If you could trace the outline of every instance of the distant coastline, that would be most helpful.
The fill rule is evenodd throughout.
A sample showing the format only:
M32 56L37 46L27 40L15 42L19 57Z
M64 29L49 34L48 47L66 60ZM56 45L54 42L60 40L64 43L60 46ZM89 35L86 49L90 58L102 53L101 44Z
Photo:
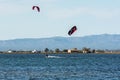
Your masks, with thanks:
M57 48L54 50L53 50L46 48L43 50L30 50L26 51L22 50L10 50L4 51L0 51L1 54L9 54L7 53L11 54L13 53L16 54L64 54L62 53L71 54L76 53L80 54L78 53L83 54L91 54L89 53L102 54L100 53L105 54L120 54L120 50L100 50L92 49L84 47L84 48L80 50L80 49L75 48L69 49L65 49L61 50L58 48Z
M22 39L6 40L0 40L0 53L76 53L74 52L81 53L107 53L120 54L120 34L103 34L99 35L95 35L80 37L58 37L42 38L26 38Z
M0 51L5 51L10 49L13 50L28 50L26 51L35 49L38 50L42 50L46 48L53 49L57 48L62 49L66 49L77 48L82 49L84 47L88 47L92 49L97 49L106 50L104 49L112 50L116 50L120 49L120 35L118 35L112 34L114 35L106 34L103 34L99 35L95 35L80 37L58 37L42 38L33 38L19 39L9 40L5 40L1 41L0 39Z

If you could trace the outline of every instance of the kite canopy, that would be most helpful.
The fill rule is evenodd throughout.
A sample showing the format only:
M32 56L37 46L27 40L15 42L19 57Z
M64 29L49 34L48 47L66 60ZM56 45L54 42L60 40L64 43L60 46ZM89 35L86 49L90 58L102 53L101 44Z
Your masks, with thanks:
M37 9L38 12L40 12L40 8L37 6L33 6L32 9L33 10Z
M76 28L78 27L74 26L68 31L68 35L70 36L78 29Z

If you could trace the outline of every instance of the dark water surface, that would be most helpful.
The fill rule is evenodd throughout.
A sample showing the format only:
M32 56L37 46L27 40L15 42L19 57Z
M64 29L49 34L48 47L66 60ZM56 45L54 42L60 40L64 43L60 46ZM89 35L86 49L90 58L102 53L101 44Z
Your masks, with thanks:
M50 54L47 59L44 54L0 54L0 80L120 80L120 54Z

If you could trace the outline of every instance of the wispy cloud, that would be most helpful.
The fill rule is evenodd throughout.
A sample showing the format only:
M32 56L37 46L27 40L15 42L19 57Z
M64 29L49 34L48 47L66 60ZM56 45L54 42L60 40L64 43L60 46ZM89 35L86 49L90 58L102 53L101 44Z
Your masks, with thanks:
M23 13L27 10L27 6L20 5L12 3L0 3L0 13L1 15L5 15L16 14Z
M1 2L0 0L0 14L4 15L15 14L24 13L30 9L32 9L30 8L34 5L40 5L42 2L42 4L46 3L47 4L51 3L51 4L56 1L58 0L44 0L32 1L28 0L24 1L25 0L18 1L14 0L10 1L6 0L2 0Z
M39 1L46 2L54 2L59 0L41 0Z
M120 16L120 9L113 9L115 10L111 9L100 9L92 8L80 7L78 8L74 8L70 9L72 8L62 9L55 9L50 11L49 14L46 14L50 17L55 18L66 18L80 16L84 16L88 15L96 17L97 19L101 18L100 19L104 18L102 19L109 19L113 17Z
M120 16L120 9L90 9L88 12L88 14L95 16L97 19L103 19L101 18L106 19L111 19L115 17Z

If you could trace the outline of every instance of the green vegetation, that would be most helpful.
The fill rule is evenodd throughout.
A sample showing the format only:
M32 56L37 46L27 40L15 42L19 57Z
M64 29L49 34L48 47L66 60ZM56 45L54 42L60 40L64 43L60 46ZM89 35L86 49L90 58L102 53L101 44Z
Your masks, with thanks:
M22 54L28 54L32 53L35 54L33 53L40 54L44 53L42 54L46 53L44 54L56 53L62 53L60 54L65 53L81 53L85 54L90 53L116 53L120 54L120 50L98 50L92 49L85 47L81 49L74 48L72 49L65 49L61 50L58 48L57 48L54 50L48 49L50 48L46 48L43 50L34 50L26 51L22 50L18 51L14 50L2 51L0 51L0 53L9 53Z

